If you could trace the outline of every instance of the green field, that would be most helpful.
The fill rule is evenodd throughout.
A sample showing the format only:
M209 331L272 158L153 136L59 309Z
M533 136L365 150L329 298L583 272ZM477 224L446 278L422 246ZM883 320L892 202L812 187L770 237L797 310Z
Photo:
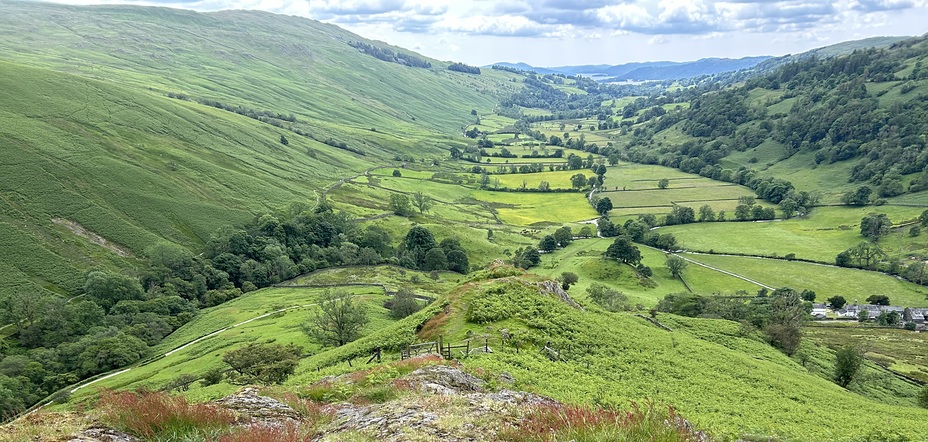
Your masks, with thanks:
M886 205L888 206L856 208L839 206L815 208L808 217L770 222L708 223L663 227L662 231L674 234L683 248L694 251L706 251L782 257L793 252L798 258L833 263L837 254L865 240L861 235L859 225L861 218L872 212L885 213L896 224L909 221L918 216L924 208ZM890 253L898 249L899 244L913 242L908 237L901 239L885 239L883 247Z
M499 219L505 224L517 226L528 226L549 223L559 224L589 220L597 217L597 213L589 204L582 193L540 193L500 192L477 190L470 194L476 199L487 203L496 210Z
M728 271L775 288L790 287L799 290L807 289L815 291L817 301L822 302L829 297L839 295L851 302L865 303L865 299L871 295L877 294L888 295L893 305L917 307L928 306L928 289L884 274L862 270L836 267L795 261L729 256L693 254L684 254L686 258Z

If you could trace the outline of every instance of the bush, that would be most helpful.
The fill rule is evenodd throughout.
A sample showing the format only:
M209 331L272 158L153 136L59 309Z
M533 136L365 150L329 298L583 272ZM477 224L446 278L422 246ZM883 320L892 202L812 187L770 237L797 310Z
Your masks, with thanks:
M229 379L234 383L246 384L250 383L277 384L281 383L294 372L302 353L302 349L294 344L252 343L223 354L223 361L230 366Z
M924 408L928 408L928 385L925 385L919 392L917 396L917 403L920 407Z
M391 300L387 301L384 306L390 310L390 316L396 319L402 319L420 310L422 307L415 298L415 295L410 289L404 288L398 291Z
M202 386L208 386L217 384L221 382L223 378L225 371L222 369L217 367L209 370L204 374L200 381Z

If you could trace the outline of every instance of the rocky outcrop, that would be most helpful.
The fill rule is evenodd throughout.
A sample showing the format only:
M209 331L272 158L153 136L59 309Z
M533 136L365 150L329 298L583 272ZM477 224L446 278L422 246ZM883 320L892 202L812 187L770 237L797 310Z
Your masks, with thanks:
M133 436L108 428L88 428L74 435L68 442L139 442L139 440Z
M448 395L476 392L483 392L486 385L486 382L454 367L443 365L434 365L418 369L406 376L403 381L409 385L414 386L421 392L426 393Z
M382 404L362 405L343 403L334 406L335 427L315 440L322 441L336 441L346 432L360 431L381 441L394 442L413 440L472 441L495 441L495 432L487 430L487 421L497 428L519 421L523 405L554 404L553 400L529 393L506 390L486 393L487 383L453 366L437 365L421 368L394 382L425 394L409 396Z
M290 407L272 398L259 395L257 389L249 387L239 392L215 401L216 404L236 413L240 422L255 424L277 424L300 420L300 414Z
M557 281L548 280L548 281L539 282L537 285L539 292L543 295L556 297L574 308L583 310L583 307L573 300L567 292L563 290Z

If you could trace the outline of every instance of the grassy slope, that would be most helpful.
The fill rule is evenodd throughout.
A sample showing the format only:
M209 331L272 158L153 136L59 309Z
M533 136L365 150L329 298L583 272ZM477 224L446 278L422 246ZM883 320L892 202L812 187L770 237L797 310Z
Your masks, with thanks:
M0 142L12 155L0 167L0 200L4 240L0 245L4 263L24 273L20 278L4 277L10 287L27 278L55 291L74 292L83 268L100 263L117 261L117 256L53 223L53 217L74 221L137 255L151 243L162 238L183 244L201 244L219 226L246 222L254 212L275 208L295 200L315 202L317 188L368 163L354 155L307 139L294 139L287 147L278 143L279 131L248 118L79 77L0 62L0 122Z
M73 221L138 256L151 243L162 239L196 247L221 225L241 225L255 214L295 201L314 202L324 186L400 155L446 157L443 146L460 143L459 128L470 122L470 108L489 108L515 84L505 81L510 74L490 70L480 77L451 72L439 61L430 69L411 68L374 59L347 45L361 38L339 28L304 19L241 11L206 14L160 8L116 7L77 7L40 3L3 1L0 19L0 143L9 154L0 174L0 292L44 290L65 294L77 294L84 271L95 266L128 267L135 265L51 222L55 217ZM366 156L351 153L239 115L190 102L165 98L166 92L177 92L239 106L296 115L294 126L320 140L330 138L366 152ZM279 144L280 135L287 135L289 146Z
M575 310L522 284L519 278L471 283L454 290L449 298L405 321L389 322L376 304L383 296L365 290L377 329L369 336L339 349L321 350L303 361L295 376L287 382L287 388L299 392L306 384L324 376L356 370L339 361L349 355L363 355L370 347L409 340L416 326L434 317L425 325L423 339L440 335L459 343L468 332L496 336L503 327L526 341L519 353L493 345L495 353L465 358L465 365L494 375L506 371L516 379L515 388L535 391L569 403L594 403L627 407L628 401L650 399L674 405L687 419L724 440L746 434L783 436L791 440L847 440L879 425L914 436L928 412L912 407L913 395L881 398L897 405L890 405L844 390L740 330L738 323L660 315L658 319L675 330L667 333L632 315ZM221 353L249 340L270 338L296 342L315 352L295 328L306 314L298 310L246 325L187 348L170 356L96 385L114 387L160 386L182 373L199 375L218 364ZM176 333L164 348L244 318L269 311L274 307L312 302L317 291L302 289L269 289L255 292L205 313ZM869 397L876 398L875 392L895 391L899 395L905 395L905 384L888 378L888 374L868 364L867 375L884 386L866 391ZM560 348L570 344L583 349L560 361L551 361L534 347L547 341ZM236 388L225 383L205 388L195 383L185 395L199 399L216 398ZM480 324L468 322L467 312L479 306L498 308L497 320ZM299 282L365 277L364 271L338 275L329 270ZM820 346L805 350L814 364L827 365L833 354ZM406 277L383 267L375 273L387 285L401 283ZM448 291L454 282L443 277L440 281L424 283L424 290ZM820 419L824 415L838 415L843 419ZM82 389L80 399L96 388ZM389 353L386 360L394 360L398 355Z

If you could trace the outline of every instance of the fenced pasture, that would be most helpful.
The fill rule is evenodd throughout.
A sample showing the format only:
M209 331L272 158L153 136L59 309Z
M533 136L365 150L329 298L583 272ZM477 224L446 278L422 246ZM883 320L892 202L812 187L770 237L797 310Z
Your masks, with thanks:
M904 281L892 276L869 271L778 259L769 259L733 256L684 254L686 258L731 272L773 287L789 287L799 290L807 289L815 291L817 302L823 302L829 297L839 295L851 302L865 303L865 299L873 294L887 295L893 305L916 307L928 306L928 288Z

